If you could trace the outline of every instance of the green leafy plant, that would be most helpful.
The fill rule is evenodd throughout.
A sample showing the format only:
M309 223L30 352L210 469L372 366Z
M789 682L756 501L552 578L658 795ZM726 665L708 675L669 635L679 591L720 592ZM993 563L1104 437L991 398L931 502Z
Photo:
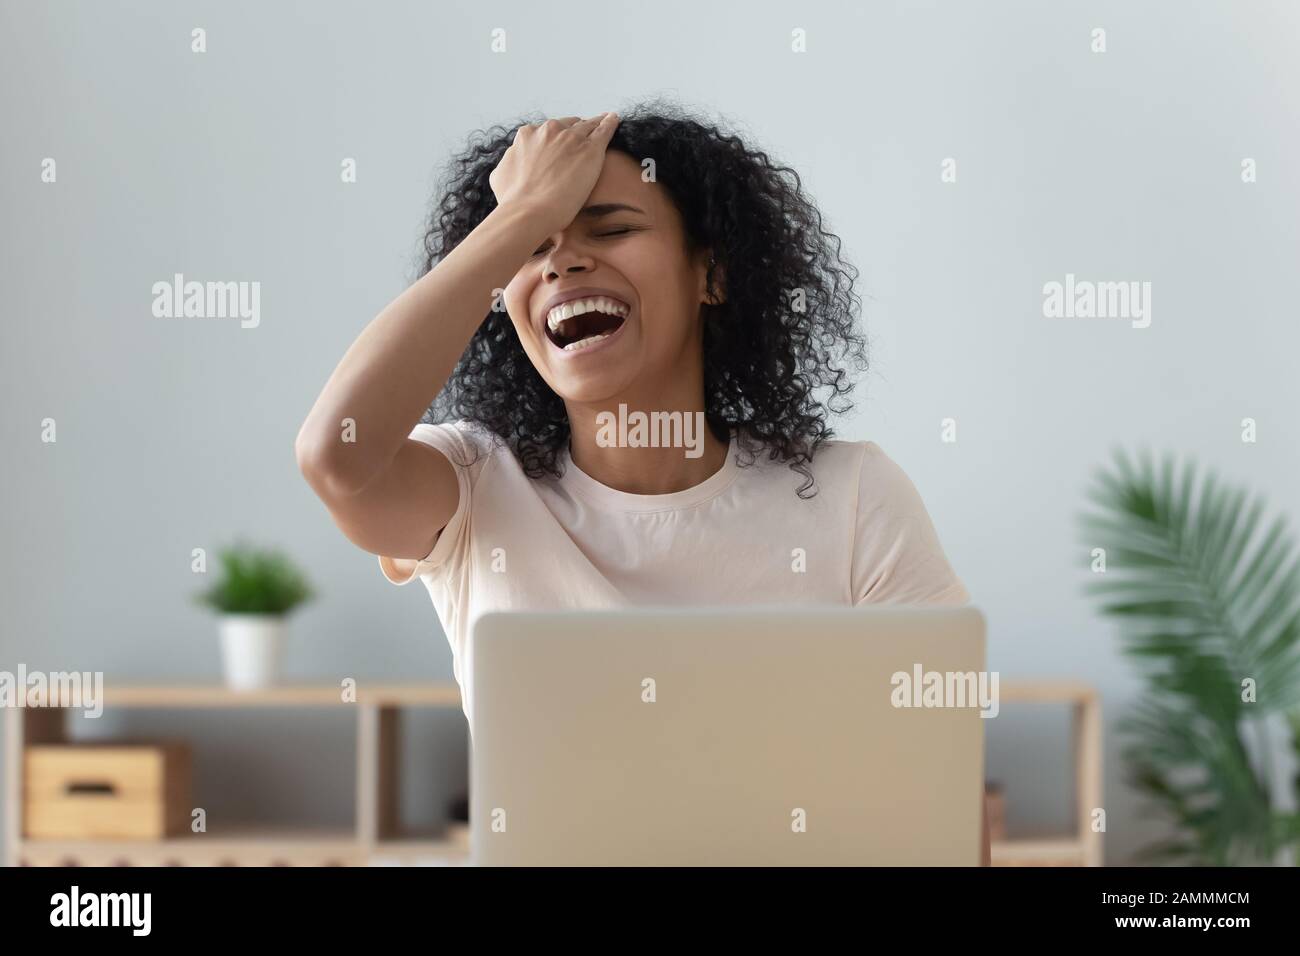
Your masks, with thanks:
M1144 849L1145 860L1205 865L1275 864L1281 851L1300 842L1300 814L1274 806L1274 755L1285 737L1300 756L1300 567L1284 516L1262 524L1263 502L1240 488L1222 486L1214 472L1202 475L1190 460L1179 471L1171 454L1155 465L1146 451L1136 464L1118 449L1113 470L1099 472L1087 496L1101 511L1080 516L1089 549L1104 549L1104 573L1093 558L1094 579L1085 590L1099 599L1099 611L1118 620L1125 653L1137 662L1145 684L1138 706L1119 725L1125 741L1122 755L1132 782L1147 797L1151 809L1173 826L1173 836ZM1300 778L1291 782L1300 797Z
M276 550L256 548L250 545L240 543L220 549L221 575L213 587L195 596L198 602L228 614L250 614L285 615L315 594L305 578L286 555Z

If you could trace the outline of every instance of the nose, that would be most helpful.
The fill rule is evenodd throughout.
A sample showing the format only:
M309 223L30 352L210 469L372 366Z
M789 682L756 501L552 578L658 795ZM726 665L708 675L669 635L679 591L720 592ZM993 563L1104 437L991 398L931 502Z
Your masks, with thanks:
M595 266L591 256L561 236L556 241L544 260L545 276L549 279L569 274L589 271Z

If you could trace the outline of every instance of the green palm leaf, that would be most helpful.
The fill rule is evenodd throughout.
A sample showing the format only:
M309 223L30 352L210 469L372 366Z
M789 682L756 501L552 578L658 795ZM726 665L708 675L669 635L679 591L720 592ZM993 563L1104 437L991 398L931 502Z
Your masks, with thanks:
M1147 807L1172 827L1173 835L1145 849L1147 860L1214 865L1272 862L1283 846L1300 843L1300 814L1279 812L1272 804L1270 714L1287 714L1295 750L1300 755L1300 559L1283 517L1263 524L1264 503L1242 489L1223 486L1214 473L1201 474L1190 460L1179 469L1171 454L1156 464L1145 450L1134 461L1117 448L1113 470L1099 472L1086 498L1097 509L1080 516L1087 547L1105 549L1105 569L1084 587L1102 613L1117 619L1125 652L1135 660L1147 685L1140 702L1120 725L1125 743L1122 754L1131 783L1147 798ZM1243 691L1253 681L1254 701Z

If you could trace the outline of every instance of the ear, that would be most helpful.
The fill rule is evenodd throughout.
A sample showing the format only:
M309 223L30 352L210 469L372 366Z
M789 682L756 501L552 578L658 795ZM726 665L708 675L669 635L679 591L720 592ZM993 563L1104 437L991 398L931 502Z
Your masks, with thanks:
M717 305L726 301L725 272L721 264L716 261L712 250L706 250L702 253L704 270L702 285L702 301L706 304ZM712 294L709 289L710 279L712 283Z

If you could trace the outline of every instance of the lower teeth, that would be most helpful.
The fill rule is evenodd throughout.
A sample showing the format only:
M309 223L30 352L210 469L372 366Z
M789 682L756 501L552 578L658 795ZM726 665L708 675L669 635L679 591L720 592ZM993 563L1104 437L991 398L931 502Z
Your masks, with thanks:
M572 351L579 350L597 342L608 336L610 333L600 333L565 345L561 348L566 351Z

